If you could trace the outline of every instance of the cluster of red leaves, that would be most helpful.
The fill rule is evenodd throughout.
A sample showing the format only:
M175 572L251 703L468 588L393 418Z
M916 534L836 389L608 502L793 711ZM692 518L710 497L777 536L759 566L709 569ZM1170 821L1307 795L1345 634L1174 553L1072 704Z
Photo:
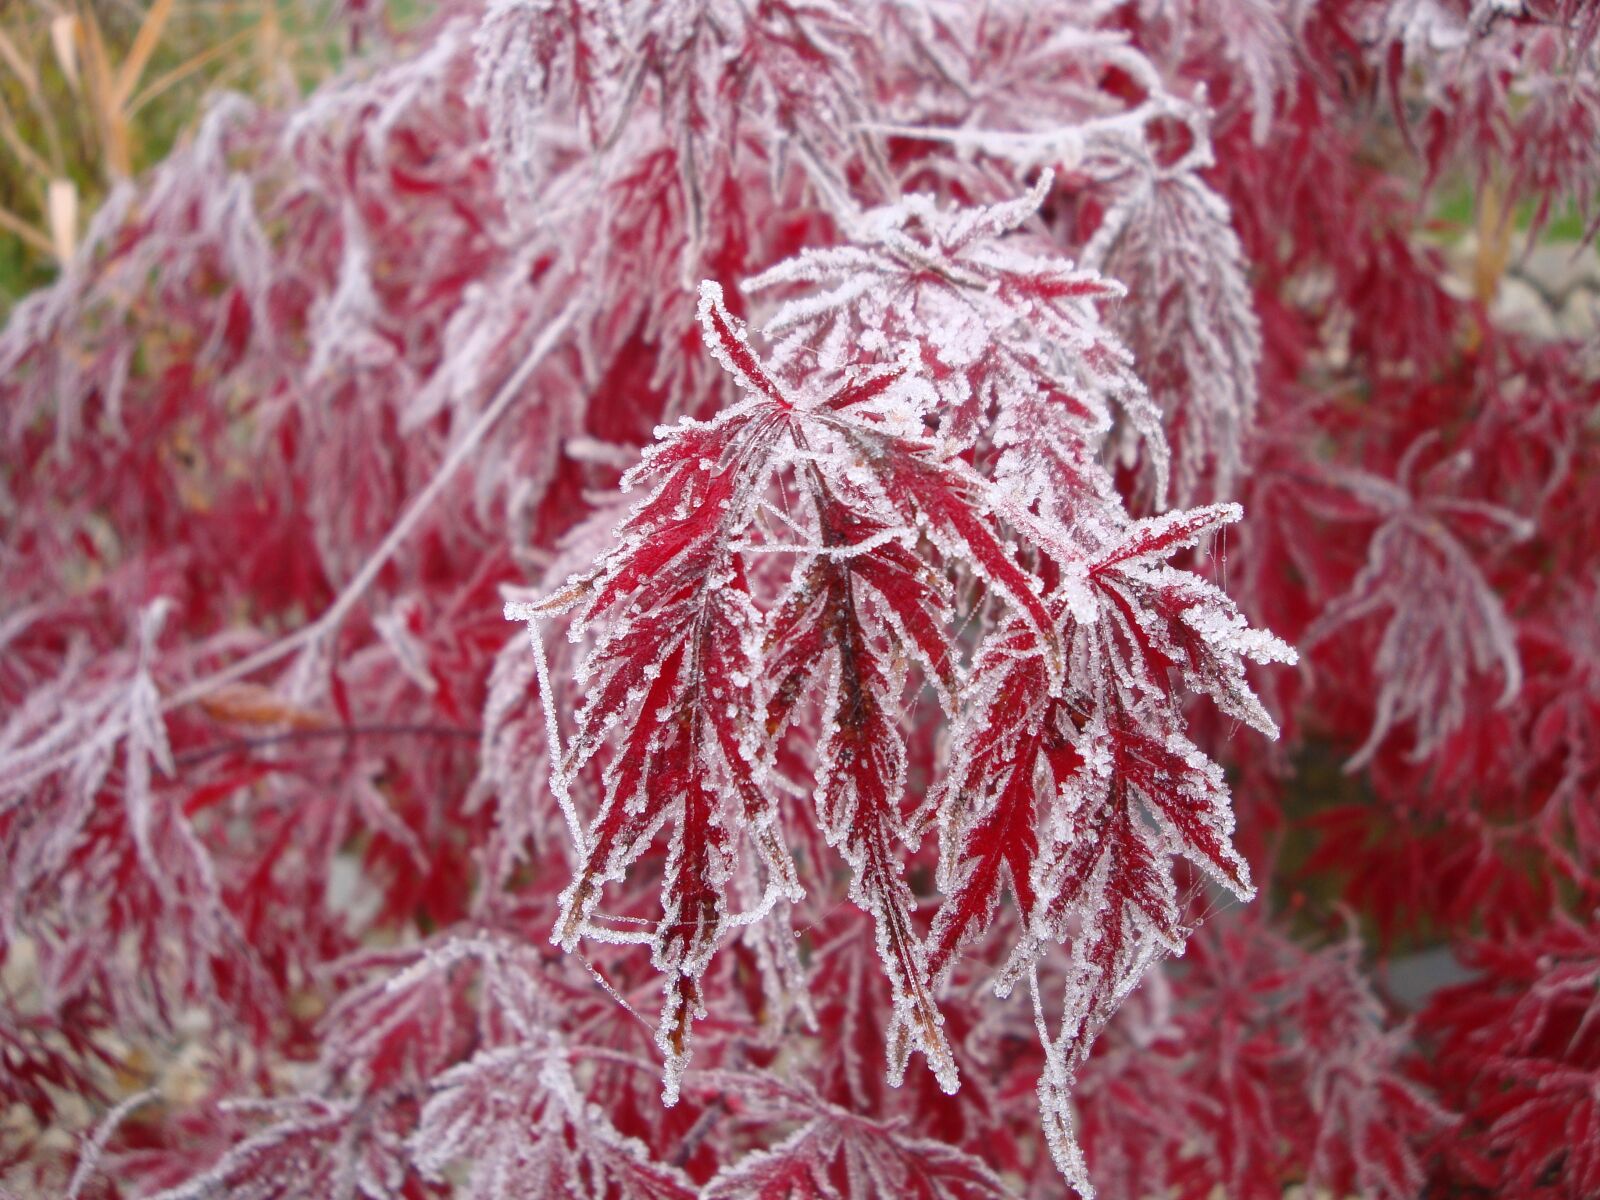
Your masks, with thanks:
M1518 322L1496 293L1528 242L1569 207L1592 227L1600 170L1600 9L1579 0L1128 0L1121 2L496 0L452 5L285 113L222 98L171 161L113 195L62 278L11 313L0 355L0 1194L84 1197L961 1198L1103 1195L1541 1195L1574 1200L1600 1191L1595 918L1600 906L1600 370L1592 342ZM1440 195L1466 183L1482 193L1471 242L1431 219Z

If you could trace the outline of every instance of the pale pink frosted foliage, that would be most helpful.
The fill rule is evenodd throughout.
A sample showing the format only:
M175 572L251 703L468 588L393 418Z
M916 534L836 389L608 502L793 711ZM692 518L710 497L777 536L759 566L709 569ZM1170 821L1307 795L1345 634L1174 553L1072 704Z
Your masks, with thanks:
M688 1200L696 1194L691 1181L676 1168L651 1161L644 1146L617 1133L598 1108L582 1099L560 1050L529 1039L516 1044L488 1049L437 1077L410 1142L413 1159L422 1175L442 1180L453 1163L464 1164L470 1194L492 1200L530 1200L557 1196L580 1200L599 1194L623 1200Z
M1014 1200L1015 1193L977 1157L932 1140L907 1136L902 1130L871 1121L826 1102L809 1092L765 1083L730 1079L725 1085L741 1097L744 1120L805 1123L769 1150L751 1153L713 1178L701 1194L705 1200L754 1200L774 1196L835 1197L865 1195L895 1195L920 1200Z
M623 61L624 23L618 0L501 0L490 5L473 35L477 65L470 97L485 114L503 188L514 203L532 200L544 173L545 127L539 120L554 94L575 103L586 136L596 144L611 135Z
M1381 521L1368 546L1367 561L1346 592L1332 600L1305 636L1312 645L1345 626L1387 615L1372 667L1380 684L1371 732L1348 765L1353 771L1369 760L1397 727L1412 727L1412 756L1419 760L1429 757L1463 720L1473 688L1492 685L1499 706L1509 705L1521 688L1522 668L1513 630L1501 601L1452 526L1478 527L1503 543L1528 536L1528 522L1513 513L1482 502L1416 492L1470 468L1470 462L1443 462L1414 481L1418 461L1425 458L1434 439L1426 434L1408 450L1395 483L1362 473L1344 472L1335 480Z
M1245 441L1254 422L1262 334L1253 307L1245 258L1225 202L1199 176L1200 161L1173 165L1131 164L1126 179L1117 185L1109 209L1085 250L1085 259L1129 287L1129 299L1119 310L1119 327L1131 347L1138 368L1162 414L1162 426L1172 447L1174 500L1179 504L1232 495L1245 461ZM1158 501L1163 495L1164 479L1158 472L1153 485Z
M1129 368L1127 353L1105 334L1093 302L1113 300L1122 290L1092 272L1074 269L1070 262L1027 254L1018 239L999 240L1028 221L1051 191L1052 176L1046 172L1027 195L1011 202L969 211L941 211L933 197L915 194L896 205L867 212L854 223L852 237L859 247L809 251L746 282L748 291L805 283L819 293L784 302L764 325L767 336L779 341L778 364L793 370L790 354L816 354L818 367L836 370L860 350L885 360L906 342L923 348L925 373L933 388L902 418L909 428L931 420L953 444L968 445L981 434L985 412L1002 413L1054 393L1057 404L1033 406L1035 414L1076 425L1077 454L1096 449L1110 423L1111 401L1146 419L1156 462L1164 452L1160 431Z
M1154 56L1169 79L1179 77L1187 68L1221 59L1238 73L1225 108L1246 108L1252 139L1261 144L1267 140L1279 101L1295 81L1297 73L1295 37L1305 6L1268 0L1141 0L1140 8L1158 38Z

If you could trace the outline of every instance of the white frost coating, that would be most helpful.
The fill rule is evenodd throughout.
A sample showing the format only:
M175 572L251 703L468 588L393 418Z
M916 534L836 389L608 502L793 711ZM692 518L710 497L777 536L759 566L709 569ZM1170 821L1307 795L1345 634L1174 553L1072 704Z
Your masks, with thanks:
M559 127L547 111L555 92L574 94L574 106L591 143L611 135L627 74L627 21L617 0L493 0L473 35L475 74L467 97L485 116L500 191L513 210L532 210L551 160L560 150Z
M1197 608L1184 610L1183 621L1214 646L1261 664L1275 662L1293 666L1298 660L1298 655L1294 648L1268 631L1251 628L1243 615L1235 611Z
M126 802L134 839L147 870L157 879L165 878L150 838L153 815L151 762L170 778L175 770L160 703L160 697L150 672L157 641L173 602L164 596L149 603L138 615L138 668L130 685L126 703L128 733L125 747L126 779Z
M587 853L587 843L581 822L570 794L570 785L563 764L565 760L556 712L556 702L538 619L542 614L535 604L507 599L504 606L505 620L525 622L533 655L541 705L544 715L547 751L549 755L549 782L568 827L570 837L579 857Z
M79 1155L78 1160L62 1200L78 1200L84 1189L100 1170L100 1160L112 1136L131 1113L161 1094L158 1088L149 1088L127 1096L101 1118Z
M747 291L806 285L807 293L782 304L765 327L769 335L781 339L774 362L780 370L798 363L801 350L843 334L883 346L921 344L950 370L924 386L922 398L908 392L909 417L936 419L955 446L966 446L975 435L974 397L982 408L997 403L1001 419L1012 399L1038 387L1077 395L1094 413L1111 401L1137 408L1143 390L1128 369L1129 355L1102 326L1093 301L1120 296L1121 286L1061 259L1032 254L1009 240L1034 214L1049 193L1054 177L1047 170L1024 196L987 207L945 210L928 195L915 194L864 215L851 232L858 245L808 251L744 283ZM1063 425L1063 437L1097 438L1096 425L1110 426L1092 418L1086 425ZM1068 456L1087 461L1097 456L1095 442Z
M437 691L437 680L429 669L425 644L410 627L418 612L416 601L412 599L402 599L374 618L374 627L407 677L426 693L431 694Z
M862 541L839 547L827 547L811 543L782 543L735 541L730 546L741 553L779 553L805 555L841 560L869 554L882 546L892 543L903 544L911 537L912 530L902 527L893 527L884 530Z

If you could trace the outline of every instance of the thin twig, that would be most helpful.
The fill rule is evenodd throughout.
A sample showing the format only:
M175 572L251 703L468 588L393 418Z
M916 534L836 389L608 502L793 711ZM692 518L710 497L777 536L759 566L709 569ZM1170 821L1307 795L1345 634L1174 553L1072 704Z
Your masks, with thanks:
M426 486L412 498L405 511L367 561L317 620L269 645L165 697L159 709L163 714L196 702L227 684L233 683L283 659L335 631L409 535L420 525L429 508L519 395L532 374L558 344L577 314L571 305L551 321L470 428L446 456ZM53 757L31 773L36 778L60 768L86 753L111 746L127 732L126 718L106 724L87 746L80 744Z
M99 1168L100 1160L106 1146L117 1129L134 1109L157 1097L158 1093L155 1089L147 1089L126 1098L105 1116L83 1148L65 1194L65 1200L77 1200L84 1188Z
M337 725L321 728L288 730L272 734L232 739L195 749L174 757L175 766L185 767L230 753L259 749L305 741L338 740L354 740L361 737L421 736L468 740L476 740L481 737L482 730L468 727L456 727L422 723L361 725Z
M162 704L163 713L189 704L226 684L242 679L335 631L406 539L420 523L429 508L520 393L532 373L553 350L576 314L570 306L552 321L467 432L446 457L427 485L413 499L386 537L319 619L277 642L169 696Z

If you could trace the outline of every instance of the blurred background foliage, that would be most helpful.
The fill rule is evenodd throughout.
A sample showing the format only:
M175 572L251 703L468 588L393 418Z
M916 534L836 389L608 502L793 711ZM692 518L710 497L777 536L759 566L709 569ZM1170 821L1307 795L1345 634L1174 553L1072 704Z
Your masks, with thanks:
M61 262L70 256L97 208L113 186L159 160L200 120L208 94L228 89L272 105L290 102L330 75L368 40L387 38L412 26L430 10L426 0L56 0L0 0L0 323L17 299L53 278ZM1531 201L1506 214L1482 188L1458 181L1435 190L1431 236L1436 243L1474 260L1465 269L1481 299L1492 300L1508 267L1522 258L1531 243L1514 235L1527 232L1537 219ZM1539 216L1534 236L1542 245L1568 246L1600 281L1600 259L1575 208L1567 206Z
M361 25L346 19L348 4L323 0L0 0L0 319L21 295L49 280L76 245L96 208L114 185L162 158L202 114L207 93L235 90L272 104L294 98L332 72L352 48Z

